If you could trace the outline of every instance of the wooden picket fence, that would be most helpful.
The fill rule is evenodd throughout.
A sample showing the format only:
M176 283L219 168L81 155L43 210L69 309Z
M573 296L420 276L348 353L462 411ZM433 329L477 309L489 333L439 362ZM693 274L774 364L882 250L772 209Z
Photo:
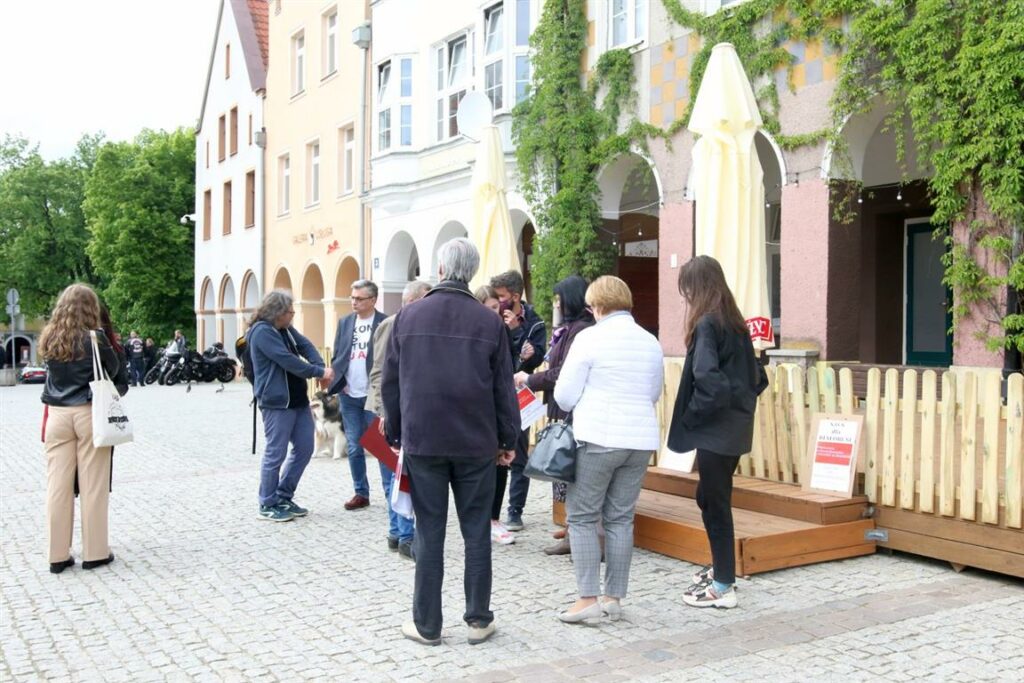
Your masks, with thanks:
M852 372L846 367L837 374L832 368L804 370L791 365L769 369L771 385L759 398L752 451L740 460L740 474L776 481L799 483L807 455L811 420L816 412L864 415L864 446L859 469L864 475L857 489L878 506L1016 529L1022 529L1022 478L1024 474L1024 376L1017 374L1009 379L1006 405L1001 400L1001 373L997 370L983 372L925 371L888 369L884 376L878 368L869 370L866 398L854 396ZM664 444L682 372L682 359L666 358L665 387L659 410Z

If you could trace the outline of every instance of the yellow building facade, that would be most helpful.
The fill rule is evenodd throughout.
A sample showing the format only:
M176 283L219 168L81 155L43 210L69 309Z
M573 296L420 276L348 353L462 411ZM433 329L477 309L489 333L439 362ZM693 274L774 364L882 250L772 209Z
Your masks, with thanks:
M364 91L368 51L353 42L353 30L364 24L368 15L368 3L345 0L330 2L271 0L269 15L270 64L268 69L265 114L267 135L266 164L266 248L263 260L267 289L291 289L296 301L295 326L317 346L331 346L337 320L350 312L350 285L365 269L369 224L359 196L365 179L365 139L360 96Z

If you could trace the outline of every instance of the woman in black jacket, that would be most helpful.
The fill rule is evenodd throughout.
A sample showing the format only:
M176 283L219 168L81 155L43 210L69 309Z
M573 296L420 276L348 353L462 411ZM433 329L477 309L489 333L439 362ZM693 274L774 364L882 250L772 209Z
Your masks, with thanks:
M554 330L545 360L548 365L546 370L530 374L521 371L514 376L517 386L525 385L533 391L543 391L548 420L570 420L571 414L561 410L553 398L554 388L572 343L579 332L595 324L595 318L584 302L588 284L582 276L572 275L558 282L553 289L556 300L554 311ZM547 555L565 555L571 552L566 530L555 531L556 543L544 549ZM566 483L553 483L553 497L555 501L565 503Z
M690 606L729 608L736 607L734 530L731 507L732 477L741 456L751 450L756 398L768 385L766 374L756 357L745 321L727 284L720 263L708 256L697 256L681 268L678 281L679 289L687 304L685 335L687 350L683 373L668 437L668 445L674 452L696 451L700 478L696 496L711 548L713 564L697 572L683 599Z
M101 363L122 396L127 392L127 376L124 365L101 326L101 305L94 291L85 284L73 284L63 291L40 338L39 349L49 371L41 399L47 407L44 440L47 462L47 510L50 572L58 574L75 563L70 551L72 539L76 472L81 497L83 568L91 569L108 564L113 558L108 542L108 512L111 463L111 447L93 447L91 407L92 396L89 384L94 379L91 332L95 332Z

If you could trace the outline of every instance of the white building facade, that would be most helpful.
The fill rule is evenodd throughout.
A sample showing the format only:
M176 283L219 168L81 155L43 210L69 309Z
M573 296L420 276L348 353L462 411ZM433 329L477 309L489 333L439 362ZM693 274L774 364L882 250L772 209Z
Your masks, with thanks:
M370 104L372 182L367 201L373 212L371 277L382 287L380 306L388 313L397 311L403 286L413 278L436 282L436 251L446 240L468 235L472 213L470 183L476 144L460 135L455 119L461 99L470 91L484 92L491 101L504 146L509 184L508 201L525 276L532 248L533 224L526 202L516 190L515 162L511 136L511 110L525 94L530 74L528 39L541 11L542 0L502 0L482 3L478 0L447 0L439 12L439 5L418 0L376 0L370 4L373 33Z
M200 350L219 340L229 350L246 326L246 320L256 308L263 295L264 227L264 150L265 140L263 112L268 56L266 0L221 0L202 107L196 133L195 274L196 347Z

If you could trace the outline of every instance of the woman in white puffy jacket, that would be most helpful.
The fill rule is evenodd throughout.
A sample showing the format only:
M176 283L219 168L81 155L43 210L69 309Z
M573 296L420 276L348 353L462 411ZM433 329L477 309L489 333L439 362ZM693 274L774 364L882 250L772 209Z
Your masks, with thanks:
M632 552L635 507L650 458L659 445L659 428L655 408L663 386L663 353L656 338L636 324L632 316L632 294L624 281L610 275L597 278L586 291L586 302L593 311L597 324L579 333L566 358L554 390L554 398L562 410L573 411L573 432L578 443L575 482L568 486L566 508L572 554L580 598L558 618L564 622L576 623L606 615L614 621L622 614L621 600L626 594ZM604 525L606 569L603 595L600 578L601 550L597 530L599 521Z

